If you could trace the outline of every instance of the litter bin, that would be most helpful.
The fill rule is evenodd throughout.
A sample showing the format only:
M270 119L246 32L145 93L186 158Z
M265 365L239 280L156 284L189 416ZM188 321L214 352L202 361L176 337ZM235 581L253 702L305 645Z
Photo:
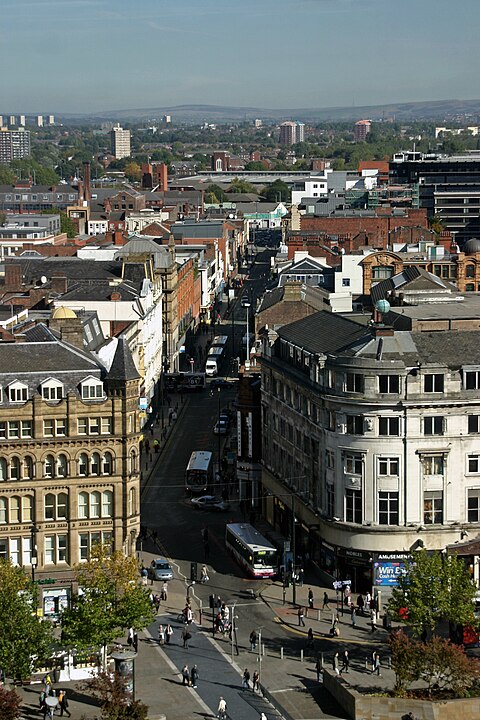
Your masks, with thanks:
M390 632L392 624L391 622L391 619L388 614L389 613L385 613L383 617L383 628Z

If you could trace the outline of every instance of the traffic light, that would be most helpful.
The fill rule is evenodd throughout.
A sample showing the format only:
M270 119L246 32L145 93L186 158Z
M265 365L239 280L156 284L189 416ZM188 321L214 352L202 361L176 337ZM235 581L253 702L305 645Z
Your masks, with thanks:
M197 580L197 563L195 562L191 562L190 573L190 581L192 582L196 582Z
M214 596L213 594L209 596L209 608L214 609L216 606L216 601L215 594Z

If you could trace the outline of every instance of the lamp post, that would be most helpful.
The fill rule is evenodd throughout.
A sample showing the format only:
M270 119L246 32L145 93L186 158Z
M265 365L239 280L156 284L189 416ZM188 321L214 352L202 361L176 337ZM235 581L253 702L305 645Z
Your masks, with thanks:
M221 446L220 423L220 412L221 388L219 387L217 388L218 406L217 420L218 438L218 473L219 479L221 476Z
M246 310L246 354L245 369L248 370L250 369L250 349L249 326L249 311L251 305L249 301L244 301L243 304Z
M35 581L35 570L38 564L38 559L36 543L36 534L40 531L33 523L30 529L31 537L31 561L32 583L36 582Z

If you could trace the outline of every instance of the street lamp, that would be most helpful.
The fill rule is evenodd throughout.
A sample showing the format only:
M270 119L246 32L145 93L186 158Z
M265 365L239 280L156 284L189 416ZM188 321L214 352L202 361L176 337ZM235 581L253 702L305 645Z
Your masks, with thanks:
M218 473L219 479L221 476L221 451L220 418L220 410L221 390L220 386L217 387L218 407L217 423L218 437Z
M246 311L246 354L245 369L248 370L250 369L250 349L249 326L249 311L252 304L248 301L244 301L242 304Z
M36 582L35 581L35 570L38 565L38 559L36 543L36 534L40 531L33 523L30 529L31 537L31 563L32 579L32 583Z

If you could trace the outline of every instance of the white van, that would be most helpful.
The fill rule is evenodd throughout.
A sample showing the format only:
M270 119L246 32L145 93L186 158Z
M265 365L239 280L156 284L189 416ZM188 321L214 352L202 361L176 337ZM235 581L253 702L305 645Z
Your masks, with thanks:
M218 373L218 369L217 360L215 357L211 357L207 359L205 367L205 371L206 375L210 377L215 377Z

